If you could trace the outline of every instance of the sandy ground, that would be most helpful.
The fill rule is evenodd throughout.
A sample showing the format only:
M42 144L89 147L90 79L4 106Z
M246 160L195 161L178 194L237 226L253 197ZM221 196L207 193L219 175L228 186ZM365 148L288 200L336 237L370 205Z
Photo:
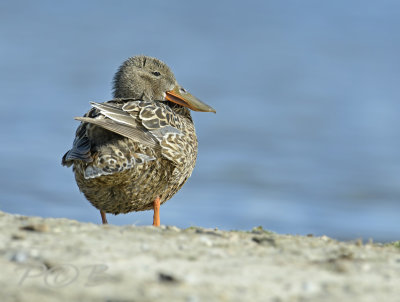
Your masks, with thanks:
M11 215L0 211L0 275L1 301L95 301L114 302L137 301L275 301L400 301L400 249L397 245L364 244L360 241L341 242L325 237L307 237L276 234L257 228L250 232L233 231L229 232L202 228L181 229L174 227L103 226L64 219L49 219Z

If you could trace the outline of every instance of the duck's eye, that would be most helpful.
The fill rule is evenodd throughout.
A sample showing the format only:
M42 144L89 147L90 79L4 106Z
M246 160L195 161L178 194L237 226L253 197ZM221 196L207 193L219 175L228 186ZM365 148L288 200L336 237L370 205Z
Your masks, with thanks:
M161 75L160 72L156 71L151 73L156 76L160 76Z

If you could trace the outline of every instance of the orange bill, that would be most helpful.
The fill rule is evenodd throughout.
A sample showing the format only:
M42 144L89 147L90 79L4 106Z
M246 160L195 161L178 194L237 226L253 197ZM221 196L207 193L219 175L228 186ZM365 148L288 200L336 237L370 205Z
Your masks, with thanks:
M208 112L212 112L216 113L216 112L213 108L199 100L184 89L178 85L177 85L171 90L166 92L166 100L170 101L193 110L195 111Z

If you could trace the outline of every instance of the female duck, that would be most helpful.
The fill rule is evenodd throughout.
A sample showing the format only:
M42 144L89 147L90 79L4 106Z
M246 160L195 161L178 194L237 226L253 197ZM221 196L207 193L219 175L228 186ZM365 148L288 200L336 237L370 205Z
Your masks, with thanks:
M154 209L153 225L160 226L159 210L160 205L171 198L183 185L190 176L195 165L197 154L197 139L194 126L189 109L199 111L216 113L214 109L197 99L180 86L168 66L158 59L145 56L138 56L127 59L120 67L114 78L114 99L104 103L91 103L93 108L82 117L75 118L82 122L77 130L73 146L62 158L62 166L72 166L78 186L88 200L100 211L103 224L107 224L106 213L115 214Z

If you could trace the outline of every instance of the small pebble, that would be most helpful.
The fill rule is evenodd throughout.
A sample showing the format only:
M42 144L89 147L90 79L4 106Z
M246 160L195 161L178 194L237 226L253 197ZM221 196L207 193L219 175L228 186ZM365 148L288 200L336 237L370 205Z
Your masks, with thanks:
M167 226L166 229L169 230L177 232L180 232L182 230L178 228L179 227L173 226Z
M19 263L25 262L27 260L28 256L24 251L17 251L11 255L10 260L11 261Z
M16 233L18 234L14 234L10 237L14 240L21 240L26 238L25 234L21 233Z
M45 224L31 224L33 225L28 225L20 227L21 230L36 232L45 232L49 231L49 227Z
M201 236L200 238L200 242L205 243L203 244L209 247L213 246L213 242L208 238L205 236Z
M160 282L169 283L175 283L179 282L179 280L171 274L161 272L158 274L158 278Z

